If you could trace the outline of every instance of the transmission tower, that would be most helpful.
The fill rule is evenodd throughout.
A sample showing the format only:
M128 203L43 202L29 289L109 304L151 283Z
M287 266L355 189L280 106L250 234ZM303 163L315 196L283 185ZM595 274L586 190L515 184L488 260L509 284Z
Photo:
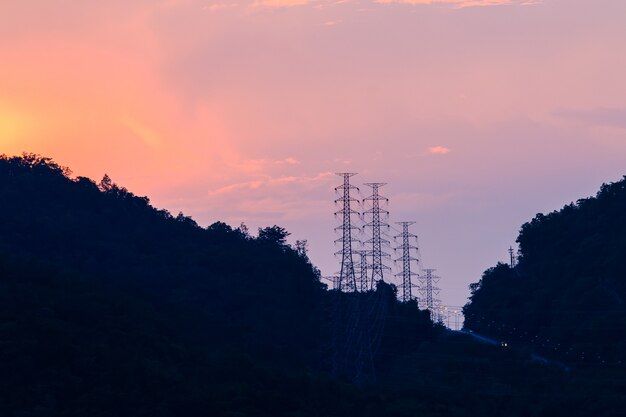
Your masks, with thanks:
M371 272L371 288L376 288L376 283L380 280L384 280L384 272L391 269L383 263L383 258L390 258L389 254L383 251L383 246L389 246L390 242L382 238L381 231L381 227L390 228L389 224L384 221L381 217L388 218L389 212L381 207L381 202L388 203L389 200L379 194L379 188L385 185L385 183L366 183L365 185L372 189L372 195L363 199L364 202L371 202L371 208L362 213L372 219L364 225L364 229L370 228L372 237L364 243L371 245L371 250L366 251L367 255L371 257L371 264L369 265Z
M445 324L449 329L459 331L463 326L463 321L464 317L463 314L462 307L456 306L443 306L439 309L445 313Z
M332 284L332 288L338 288L339 276L337 275L333 275L331 276L321 276L321 279L329 282Z
M370 267L368 261L371 252L366 250L354 250L356 244L361 245L361 241L353 238L353 231L361 229L352 224L353 216L359 214L353 207L360 202L351 196L351 191L359 189L350 184L350 179L355 173L340 173L344 183L334 190L341 195L334 201L342 207L335 215L341 215L342 223L336 230L341 232L341 238L335 241L342 243L342 249L336 254L341 255L341 270L337 277L335 287L340 291L334 292L329 323L332 327L330 350L331 374L348 378L358 386L373 383L375 379L374 359L380 344L386 320L391 289L389 285L381 285L377 288L371 284L368 275ZM380 236L380 198L377 188L374 193L376 210L372 211L372 226L377 223L379 250L382 243ZM353 259L355 254L360 257L356 266ZM375 288L377 291L368 291ZM383 255L379 254L381 260Z
M510 264L509 264L511 268L515 267L516 261L516 257L514 253L514 250L512 246L510 246L508 250L510 258Z
M423 304L422 308L428 309L436 317L436 321L440 321L440 311L441 302L438 298L441 289L437 287L440 277L433 274L436 269L424 269L424 274L420 278L420 288L419 290Z
M367 291L371 289L368 285L367 270L368 272L366 251L360 250L356 252L359 256L360 260L359 265L359 275L357 280L358 284L359 291L363 292Z
M402 233L394 237L397 238L402 238L402 245L393 250L402 250L402 256L394 261L396 262L401 261L402 263L402 271L396 274L396 276L402 277L401 289L402 287L401 301L407 302L413 299L412 290L414 286L412 282L412 277L419 275L416 273L411 271L411 264L419 262L418 257L411 256L411 252L416 252L418 248L417 246L411 244L411 239L417 240L417 236L409 232L409 227L416 222L397 222L396 224L402 225Z
M341 231L341 238L334 241L342 243L342 249L334 254L341 256L341 268L336 289L343 291L350 292L357 291L357 286L356 277L353 259L353 251L352 247L354 240L352 235L354 230L359 228L352 225L352 217L360 214L352 208L352 203L358 204L360 202L351 196L351 190L358 190L358 188L350 184L350 178L357 173L336 173L343 178L343 184L334 189L341 196L335 200L335 204L341 204L341 209L335 213L335 217L341 215L342 221L341 225L335 228L336 231Z

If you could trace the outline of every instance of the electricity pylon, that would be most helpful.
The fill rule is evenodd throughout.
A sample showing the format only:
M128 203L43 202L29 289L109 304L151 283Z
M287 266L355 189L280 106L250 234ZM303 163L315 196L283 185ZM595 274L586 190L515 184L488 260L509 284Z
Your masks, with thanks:
M424 274L420 276L420 288L419 290L423 304L421 307L429 310L434 316L435 321L441 321L440 310L441 302L438 298L441 289L437 287L440 277L433 274L436 269L424 269Z
M359 212L352 208L353 203L358 204L359 201L351 196L351 190L358 190L358 188L350 184L350 178L357 173L336 173L343 178L343 184L335 188L336 192L340 193L340 197L335 200L335 204L341 204L341 209L335 212L335 216L341 215L342 221L341 225L334 229L341 232L341 238L335 240L335 243L340 242L342 245L342 249L334 254L341 256L341 268L336 289L348 292L357 291L356 277L353 259L353 242L358 241L353 238L353 230L359 230L357 226L352 225L352 219L354 215L359 215Z
M415 243L417 243L417 236L409 232L409 226L413 225L416 222L397 222L396 224L402 225L402 233L394 237L397 238L402 238L402 245L393 250L402 250L402 256L394 260L395 262L402 261L402 271L394 275L402 278L402 282L401 287L402 291L401 296L401 301L407 302L413 299L412 290L415 285L412 283L412 277L419 275L411 270L411 264L419 262L418 258L411 255L411 252L417 252L418 248L417 246L411 244L411 239L414 239Z
M381 229L391 227L386 222L389 212L381 207L381 202L388 203L389 200L379 194L379 188L385 185L385 183L366 183L365 185L372 189L372 195L363 199L363 202L371 202L371 208L363 212L364 216L368 216L371 220L365 223L364 228L371 228L372 237L365 242L366 245L370 245L371 249L366 251L367 255L371 257L371 263L369 266L371 273L371 288L376 288L376 283L380 280L384 280L384 272L391 269L383 263L383 258L390 258L389 254L383 251L383 247L389 246L390 242L382 237Z
M363 292L367 291L371 289L368 285L368 279L367 274L368 270L367 261L366 250L360 250L356 252L359 256L359 275L357 280L358 282L358 287L359 291Z

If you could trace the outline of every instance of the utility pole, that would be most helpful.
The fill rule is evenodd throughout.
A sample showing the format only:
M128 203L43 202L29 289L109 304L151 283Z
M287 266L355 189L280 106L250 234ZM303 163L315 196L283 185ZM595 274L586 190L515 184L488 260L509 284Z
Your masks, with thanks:
M402 250L402 256L394 261L402 261L402 271L395 275L403 278L401 286L402 290L401 297L401 302L407 302L413 299L412 290L414 286L412 282L412 277L419 275L411 270L411 264L419 262L418 258L411 256L411 251L417 251L418 247L415 245L411 245L411 239L413 239L417 242L417 236L409 232L409 226L413 225L416 222L397 222L396 224L402 225L402 233L394 237L397 238L402 238L402 245L393 250Z
M510 264L509 264L511 268L515 267L516 258L514 252L514 250L512 246L510 246L510 247L508 250L510 257Z
M364 243L371 245L371 249L366 252L371 258L372 262L369 266L371 271L371 287L376 289L376 283L384 279L384 272L392 270L388 266L384 265L383 258L390 258L389 254L383 251L383 246L389 246L390 242L382 237L381 232L382 227L389 228L389 224L385 221L390 212L381 207L381 202L388 203L389 200L379 194L379 188L385 185L385 183L366 183L365 185L372 189L372 195L363 199L371 204L371 208L362 213L371 219L362 227L371 229L372 237Z
M352 231L359 228L352 225L352 217L360 214L352 208L352 203L358 204L359 200L351 197L351 190L358 190L358 188L350 184L350 178L357 173L336 173L343 178L343 184L335 188L335 192L339 193L340 197L335 200L335 204L341 204L341 209L335 212L335 216L341 216L342 220L342 224L334 229L341 232L341 238L334 241L342 243L342 249L334 254L341 256L341 268L338 283L336 287L339 291L353 292L357 290L356 276L353 259L353 253L352 245L354 240L352 235Z

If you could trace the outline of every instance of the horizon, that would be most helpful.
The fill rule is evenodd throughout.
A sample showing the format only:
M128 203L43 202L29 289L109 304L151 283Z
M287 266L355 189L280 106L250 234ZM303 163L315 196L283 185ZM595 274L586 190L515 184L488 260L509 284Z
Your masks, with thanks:
M148 196L154 206L192 216L202 227L221 220L235 227L244 222L251 230L275 224L287 228L291 241L307 239L311 261L327 276L339 271L339 261L335 257L334 187L341 183L334 172L357 172L353 183L386 182L381 192L389 199L390 222L415 221L411 231L418 235L424 267L437 269L444 305L465 305L469 284L478 281L486 269L508 259L508 247L514 244L520 226L538 214L557 210L570 202L595 195L601 184L621 180L626 159L626 37L626 1L545 0L541 1L492 0L330 1L288 0L230 2L193 0L88 2L71 5L32 0L0 5L0 52L4 58L0 73L0 153L32 152L47 156L81 176L99 180L105 173L135 194Z

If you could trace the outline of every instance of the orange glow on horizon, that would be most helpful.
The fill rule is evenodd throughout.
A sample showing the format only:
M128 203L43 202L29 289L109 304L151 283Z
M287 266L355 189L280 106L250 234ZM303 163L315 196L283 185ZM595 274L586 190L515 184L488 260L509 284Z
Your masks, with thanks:
M12 153L15 152L14 148L28 132L34 121L22 113L16 111L4 104L0 103L0 146L2 146L3 151Z
M243 220L252 228L280 223L298 238L311 240L311 259L328 273L333 273L333 189L337 184L334 172L360 172L357 181L387 182L392 214L419 221L433 264L447 264L460 281L481 276L480 260L492 257L498 242L510 242L519 224L537 211L582 196L623 173L626 150L626 27L623 23L626 2L610 2L596 7L583 0L376 0L361 2L325 0L112 0L105 2L59 2L43 0L0 1L0 153L17 154L27 151L50 157L79 175L99 180L104 173L136 194L148 195L156 206L193 216L203 226L219 219L237 227Z

